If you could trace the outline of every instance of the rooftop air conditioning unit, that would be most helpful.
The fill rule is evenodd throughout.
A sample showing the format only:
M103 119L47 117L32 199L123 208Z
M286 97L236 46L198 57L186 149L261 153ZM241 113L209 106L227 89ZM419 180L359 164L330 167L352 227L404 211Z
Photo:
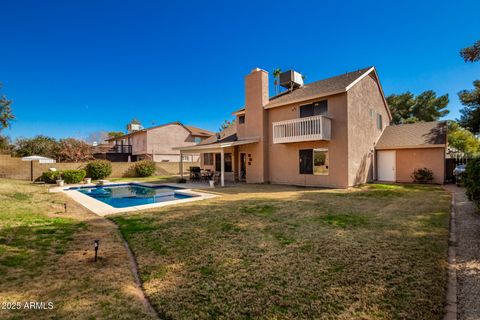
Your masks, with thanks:
M285 88L290 89L292 89L300 87L304 85L302 76L300 73L293 70L289 70L280 74L280 85Z

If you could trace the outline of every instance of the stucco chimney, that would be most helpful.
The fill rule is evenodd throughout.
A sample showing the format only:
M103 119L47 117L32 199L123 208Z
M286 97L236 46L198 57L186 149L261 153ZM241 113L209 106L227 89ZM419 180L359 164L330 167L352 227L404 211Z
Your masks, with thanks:
M255 68L252 72L245 77L245 129L244 134L245 138L258 138L259 142L247 146L248 163L247 170L247 182L259 183L268 182L268 176L267 166L268 160L268 115L264 107L269 103L268 72L259 68Z
M263 130L265 118L265 112L263 107L268 104L269 100L268 73L264 70L255 67L245 78L245 100L246 136L251 137L258 137L263 138Z

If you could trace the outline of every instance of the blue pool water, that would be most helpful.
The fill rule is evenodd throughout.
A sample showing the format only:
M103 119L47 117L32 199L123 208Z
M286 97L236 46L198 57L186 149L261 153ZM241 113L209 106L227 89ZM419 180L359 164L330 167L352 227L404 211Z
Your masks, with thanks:
M135 184L118 184L120 185L115 185L91 187L82 187L70 188L70 190L76 190L93 198L116 208L121 208L170 201L195 197L195 195L188 195L176 192L182 188L167 186L159 186L151 187Z

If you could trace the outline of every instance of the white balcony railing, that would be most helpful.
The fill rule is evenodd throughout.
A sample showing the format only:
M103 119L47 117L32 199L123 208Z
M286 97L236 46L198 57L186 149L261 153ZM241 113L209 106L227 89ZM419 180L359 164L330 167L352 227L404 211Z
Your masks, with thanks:
M282 143L287 143L318 140L331 140L331 119L325 116L320 115L310 117L300 118L282 121L273 123L273 144Z

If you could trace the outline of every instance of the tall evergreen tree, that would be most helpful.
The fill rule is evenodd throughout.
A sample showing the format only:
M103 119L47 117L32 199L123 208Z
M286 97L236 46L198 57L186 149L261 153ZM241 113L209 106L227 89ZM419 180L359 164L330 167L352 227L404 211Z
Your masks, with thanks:
M473 81L474 89L469 91L465 90L461 91L458 95L461 102L465 107L460 110L461 114L461 118L459 120L460 125L476 134L480 133L480 80Z
M465 62L473 62L480 61L480 40L476 41L472 46L464 48L460 51L460 55L461 55Z
M395 124L434 121L438 120L448 114L449 110L446 109L449 102L448 94L437 97L436 93L432 90L428 90L416 96L409 92L407 92L400 94L393 94L387 97L386 99L392 114L392 123Z

